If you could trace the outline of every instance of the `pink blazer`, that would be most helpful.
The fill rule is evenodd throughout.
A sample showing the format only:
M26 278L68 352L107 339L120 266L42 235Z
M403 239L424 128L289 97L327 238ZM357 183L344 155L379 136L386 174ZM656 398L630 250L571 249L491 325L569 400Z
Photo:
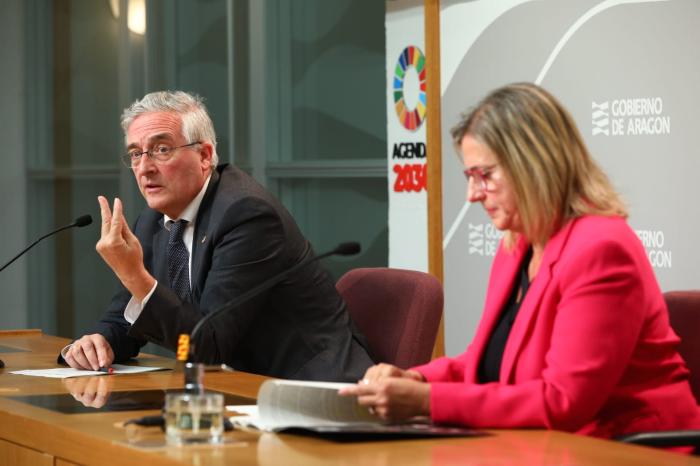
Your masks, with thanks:
M540 268L523 301L506 344L498 383L477 384L477 371L484 349L511 292L523 257L528 246L523 240L509 253L500 246L492 266L483 316L473 341L465 353L455 358L441 358L416 368L431 384L431 416L435 422L463 424L478 427L542 427L607 437L626 433L700 427L700 416L688 383L688 371L676 350L679 340L670 327L666 306L642 244L623 218L617 217L586 216L571 221L552 237L546 246Z

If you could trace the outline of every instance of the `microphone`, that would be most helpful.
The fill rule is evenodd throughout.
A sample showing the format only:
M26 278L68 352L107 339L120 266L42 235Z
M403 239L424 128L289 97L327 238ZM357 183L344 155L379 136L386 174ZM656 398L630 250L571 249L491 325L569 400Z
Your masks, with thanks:
M88 225L92 223L92 219L91 215L84 215L74 219L76 220L72 223L59 228L41 237L28 246L8 262L0 268L0 272L6 268L30 249L42 240L59 232L70 228L77 227L83 227Z
M178 360L185 361L194 362L195 354L195 345L192 343L203 325L218 315L229 312L236 308L240 305L270 288L279 283L293 273L313 262L317 261L330 256L337 255L347 256L358 254L361 250L360 244L356 242L346 242L338 245L332 250L317 256L311 257L272 277L255 287L242 294L227 304L218 309L208 314L198 321L191 332L189 338L185 335L180 335L180 342L177 353L178 355ZM185 349L186 345L190 347Z
M0 268L0 272L10 265L17 259L34 246L42 240L63 230L75 227L83 227L88 225L92 223L92 219L91 215L85 215L78 217L73 223L59 228L41 237L28 246L8 262ZM0 359L0 368L4 368L5 366L4 362Z

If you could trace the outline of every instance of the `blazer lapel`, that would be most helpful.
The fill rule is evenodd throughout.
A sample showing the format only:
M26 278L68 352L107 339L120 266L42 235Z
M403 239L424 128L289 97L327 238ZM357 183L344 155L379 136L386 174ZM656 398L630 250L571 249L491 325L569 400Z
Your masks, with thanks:
M510 295L519 271L520 264L529 246L521 237L512 252L507 252L501 247L493 265L488 287L486 300L482 318L472 343L474 359L472 359L472 366L469 370L472 380L476 383L479 364L483 357L483 353Z
M552 279L552 268L560 257L576 219L573 219L558 231L547 243L539 270L535 278L532 282L522 303L508 338L504 351L500 374L500 380L506 383L511 381L515 364L528 336L533 329L541 300Z

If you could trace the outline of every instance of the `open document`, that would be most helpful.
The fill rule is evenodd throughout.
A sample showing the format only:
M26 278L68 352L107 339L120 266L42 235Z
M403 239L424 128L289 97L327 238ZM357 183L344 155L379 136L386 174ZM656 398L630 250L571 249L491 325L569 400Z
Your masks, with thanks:
M408 423L392 424L384 421L370 413L368 409L358 404L356 397L340 397L337 390L353 384L304 381L269 380L263 383L258 393L257 406L231 406L227 408L239 414L231 417L232 423L239 426L256 428L262 431L292 433L316 434L343 440L378 436L413 437L436 436L463 436L484 435L471 429L431 425L427 419L415 419Z

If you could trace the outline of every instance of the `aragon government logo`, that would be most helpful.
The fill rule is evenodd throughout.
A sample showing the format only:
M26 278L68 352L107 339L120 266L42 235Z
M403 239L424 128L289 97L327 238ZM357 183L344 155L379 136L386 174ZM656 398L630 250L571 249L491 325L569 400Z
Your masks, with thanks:
M426 114L426 82L425 57L422 51L416 46L408 46L402 52L399 57L395 68L393 90L396 114L402 126L411 131L416 131L424 121Z
M664 101L662 97L634 97L616 99L600 102L592 101L592 135L621 136L667 135L671 133L671 116L666 113L664 106Z

